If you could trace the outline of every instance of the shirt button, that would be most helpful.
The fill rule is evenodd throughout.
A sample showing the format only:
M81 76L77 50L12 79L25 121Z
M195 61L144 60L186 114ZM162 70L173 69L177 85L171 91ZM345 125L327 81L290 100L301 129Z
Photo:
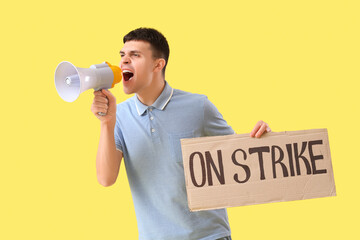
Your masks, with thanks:
M151 113L153 109L151 108L149 108L149 110Z
M152 127L151 132L154 133L155 131L154 127L153 129Z
M150 120L153 120L155 118L152 116L151 115Z

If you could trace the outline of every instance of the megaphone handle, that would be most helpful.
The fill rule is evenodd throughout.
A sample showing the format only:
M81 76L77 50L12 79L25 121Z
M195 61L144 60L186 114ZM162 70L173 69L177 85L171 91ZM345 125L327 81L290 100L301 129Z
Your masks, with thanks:
M98 112L98 115L103 116L105 116L107 114L103 112ZM95 91L100 91L103 89L101 88L94 88ZM109 88L102 88L107 90ZM107 98L107 97L106 96L106 98Z

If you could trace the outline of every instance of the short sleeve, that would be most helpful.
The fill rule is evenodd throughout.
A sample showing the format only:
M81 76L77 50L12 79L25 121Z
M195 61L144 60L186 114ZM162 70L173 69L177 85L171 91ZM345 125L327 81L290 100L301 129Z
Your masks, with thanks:
M221 114L212 102L206 97L204 103L204 128L205 136L211 136L228 135L235 134L235 133L231 126L228 125Z
M118 119L117 119L114 130L114 134L116 149L122 152L123 152L123 136Z

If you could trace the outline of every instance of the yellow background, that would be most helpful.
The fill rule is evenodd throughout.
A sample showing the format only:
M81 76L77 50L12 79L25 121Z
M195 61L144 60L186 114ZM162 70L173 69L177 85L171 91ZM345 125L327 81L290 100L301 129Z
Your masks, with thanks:
M131 30L141 26L157 28L167 37L171 50L166 78L172 87L192 92L206 94L237 133L248 133L260 118L269 123L273 131L287 131L318 128L328 128L336 187L338 196L326 198L240 207L228 209L233 239L337 239L342 238L359 239L358 223L359 209L359 122L360 6L358 1L343 0L261 1L104 1L35 1L7 1L1 4L0 16L1 20L1 86L0 239L137 239L136 219L124 166L115 185L106 189L96 181L95 158L99 135L99 121L91 114L92 90L85 92L74 103L66 103L58 96L54 84L54 71L59 62L68 60L80 68L107 61L117 65L120 60L119 51L122 47L122 37ZM122 86L118 85L112 91L120 102L128 98L122 91Z

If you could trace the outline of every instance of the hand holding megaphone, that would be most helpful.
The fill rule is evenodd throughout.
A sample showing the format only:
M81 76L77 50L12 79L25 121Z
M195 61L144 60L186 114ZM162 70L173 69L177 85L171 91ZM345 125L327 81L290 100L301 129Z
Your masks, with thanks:
M76 100L80 94L86 90L93 88L96 91L103 89L108 89L113 87L122 80L122 76L121 69L117 66L112 65L107 62L90 66L90 68L81 68L75 67L72 63L64 61L60 63L57 67L55 71L55 85L58 93L62 99L68 102L72 102ZM107 113L99 112L99 115L103 116Z
M93 113L101 122L106 123L110 123L114 125L116 120L116 99L114 95L109 91L105 89L103 89L98 91L94 91L94 98L93 102L91 106L91 110ZM100 113L106 113L104 114L98 114Z

